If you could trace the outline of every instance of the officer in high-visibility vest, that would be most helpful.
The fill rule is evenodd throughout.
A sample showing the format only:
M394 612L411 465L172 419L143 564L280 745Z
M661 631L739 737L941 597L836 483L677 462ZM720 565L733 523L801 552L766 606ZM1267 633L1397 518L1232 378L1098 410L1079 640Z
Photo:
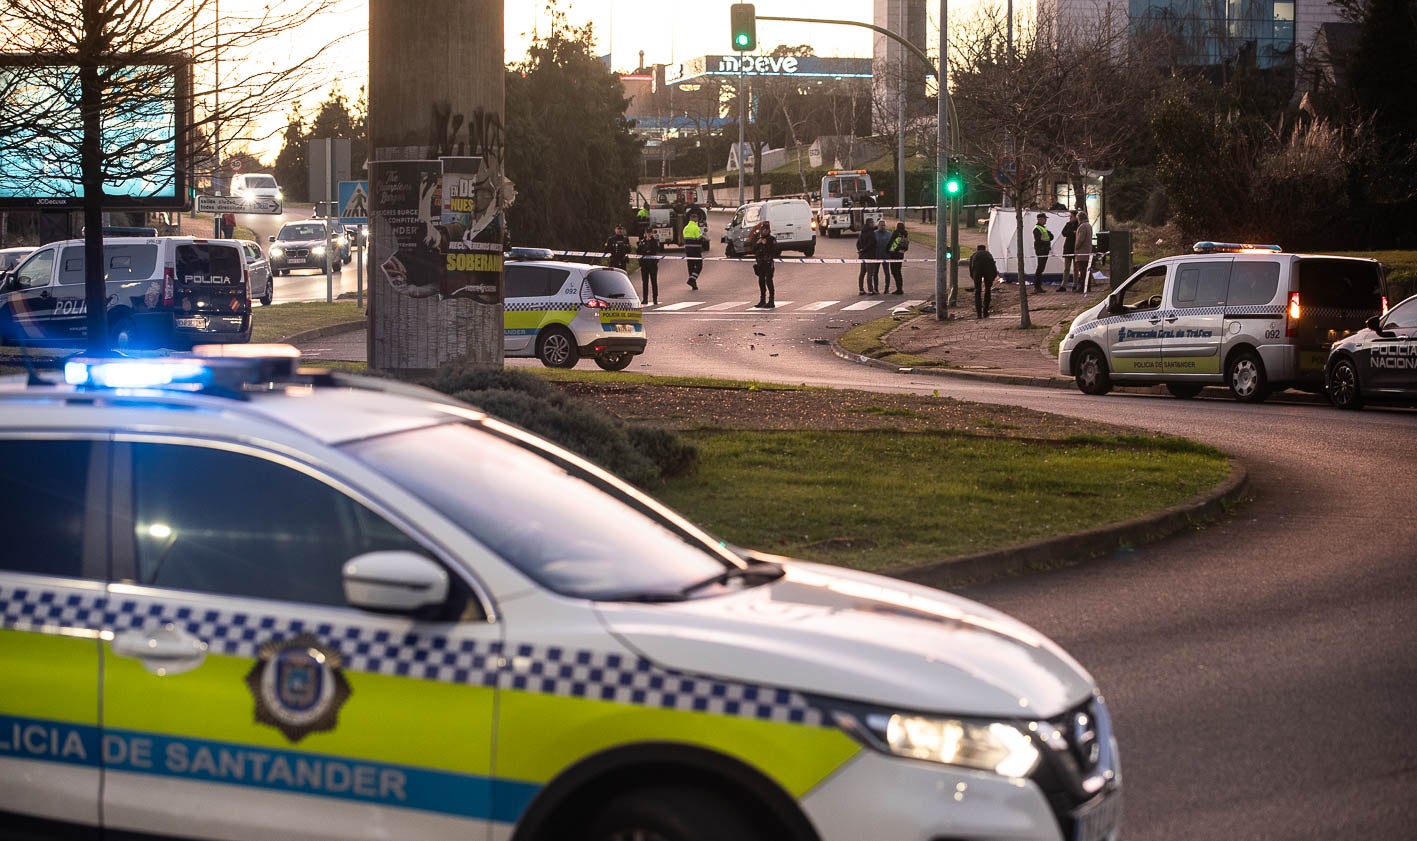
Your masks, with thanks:
M697 280L703 265L703 260L701 259L703 243L701 230L696 218L691 216L683 230L683 240L687 261L689 274L687 282L691 289L698 290Z
M650 212L647 206L641 205L636 214L637 228L637 235L643 237L646 230L649 228L651 216Z
M1037 222L1033 230L1033 236L1035 252L1037 259L1032 290L1039 294L1045 291L1042 284L1044 269L1050 252L1053 236L1046 226L1047 216L1040 212L1037 216Z

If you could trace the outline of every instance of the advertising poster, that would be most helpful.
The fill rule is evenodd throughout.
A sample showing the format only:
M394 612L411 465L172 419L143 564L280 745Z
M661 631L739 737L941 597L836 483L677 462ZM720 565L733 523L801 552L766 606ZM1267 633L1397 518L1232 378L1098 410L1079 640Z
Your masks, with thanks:
M493 305L501 300L502 251L494 189L479 157L461 157L422 161L370 161L371 215L391 232L394 250L379 268L385 280L397 291L414 298L466 298ZM479 190L479 177L489 188Z

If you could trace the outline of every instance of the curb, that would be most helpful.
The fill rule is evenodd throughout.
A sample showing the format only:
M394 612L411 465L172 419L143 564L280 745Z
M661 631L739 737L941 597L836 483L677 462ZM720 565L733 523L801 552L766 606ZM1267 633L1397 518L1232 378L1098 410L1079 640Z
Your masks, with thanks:
M360 320L340 323L301 332L279 339L280 343L293 345L321 338L355 331L366 328L368 324L367 320Z
M1197 525L1217 519L1226 507L1244 497L1248 480L1247 470L1237 461L1230 459L1231 470L1225 481L1200 496L1158 512L1121 523L1105 525L1075 534L1039 540L1011 547L916 566L887 573L893 577L938 588L956 587L1035 570L1073 565L1110 552L1127 550L1137 545L1160 540Z
M837 341L833 340L829 343L830 350L839 358L856 363L901 373L920 374L951 377L1013 385L1021 385L1056 388L1072 388L1075 382L1070 378L1054 377L1046 377L1024 374L1006 374L971 371L954 368L936 368L902 367L877 359L848 351L840 347Z

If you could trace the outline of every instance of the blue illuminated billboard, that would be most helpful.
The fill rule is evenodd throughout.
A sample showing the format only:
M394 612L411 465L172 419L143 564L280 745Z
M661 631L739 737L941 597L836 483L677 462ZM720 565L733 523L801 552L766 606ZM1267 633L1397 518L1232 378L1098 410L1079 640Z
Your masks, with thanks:
M187 171L191 62L187 56L144 55L129 63L116 61L99 66L97 88L102 91L101 135L104 209L179 209L187 202ZM67 58L20 54L0 54L0 209L66 209L82 207L84 195L81 166L82 116L79 69Z

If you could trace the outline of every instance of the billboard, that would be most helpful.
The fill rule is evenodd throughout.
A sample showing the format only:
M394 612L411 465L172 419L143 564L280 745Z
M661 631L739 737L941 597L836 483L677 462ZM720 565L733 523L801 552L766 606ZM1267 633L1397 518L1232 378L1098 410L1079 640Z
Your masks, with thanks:
M178 209L187 201L187 139L191 90L191 62L188 56L145 55L99 65L98 87L102 92L101 136L104 209ZM65 57L28 54L0 54L0 209L72 209L81 207L84 195L81 170L82 113L79 68Z

